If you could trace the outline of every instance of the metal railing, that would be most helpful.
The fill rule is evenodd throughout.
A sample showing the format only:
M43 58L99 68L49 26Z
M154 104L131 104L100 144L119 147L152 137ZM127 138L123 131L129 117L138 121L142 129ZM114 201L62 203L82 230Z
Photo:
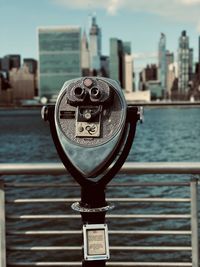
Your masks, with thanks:
M66 170L62 164L0 164L0 175L5 176L16 175L14 181L6 181L4 184L1 179L0 189L0 267L13 266L81 266L81 262L71 260L67 261L49 260L41 261L13 260L8 257L6 265L6 248L7 250L7 257L9 253L43 253L62 252L70 254L81 253L81 245L78 240L78 245L58 245L53 243L45 245L35 244L35 238L40 237L44 240L48 237L49 239L62 236L66 236L71 240L72 238L76 239L83 232L79 229L71 229L67 227L64 229L44 229L41 227L37 228L37 223L47 221L59 226L60 220L64 220L68 226L72 220L72 228L80 219L80 215L69 213L56 214L52 213L45 214L41 212L32 214L22 214L14 213L10 214L5 207L11 205L13 211L17 210L19 206L36 205L38 206L70 204L80 199L77 197L37 197L26 197L14 198L7 196L5 193L8 188L14 190L23 189L41 191L41 195L46 188L61 189L64 187L73 188L77 186L73 183L56 182L45 182L41 180L38 182L18 182L17 177L19 175L58 175L65 174ZM108 187L114 189L124 188L153 187L181 187L190 188L190 196L184 197L131 197L123 196L106 198L108 201L122 204L134 206L140 202L141 207L146 204L151 205L158 203L162 205L169 204L175 205L185 204L189 205L189 212L183 214L176 211L176 213L165 213L159 212L150 214L136 213L110 213L105 217L112 223L112 221L131 220L132 229L110 229L109 233L111 240L114 235L118 241L123 238L127 240L138 237L152 237L156 240L159 236L174 237L191 237L190 244L182 245L175 244L169 245L150 245L132 244L128 245L120 244L111 244L110 249L113 254L128 253L147 253L147 258L150 253L191 253L191 261L164 261L161 257L160 261L124 261L116 260L108 262L106 266L186 266L199 267L198 219L198 183L197 179L186 180L179 182L169 181L169 176L167 182L122 182L118 183L112 182ZM200 163L125 163L120 173L129 175L142 174L200 174ZM177 229L143 229L144 227L137 229L137 220L145 220L150 223L162 220L183 221L190 221L190 228L184 229L184 224ZM34 240L34 244L28 244L25 240L23 245L16 240L16 237L22 239L30 238ZM30 225L23 228L20 223L25 221L32 222L30 230ZM12 221L17 222L17 227L20 225L19 229L14 227ZM9 226L5 234L5 226L9 221ZM36 222L36 228L32 229L33 222ZM5 244L7 239L9 239L7 246ZM18 259L23 257L18 255Z

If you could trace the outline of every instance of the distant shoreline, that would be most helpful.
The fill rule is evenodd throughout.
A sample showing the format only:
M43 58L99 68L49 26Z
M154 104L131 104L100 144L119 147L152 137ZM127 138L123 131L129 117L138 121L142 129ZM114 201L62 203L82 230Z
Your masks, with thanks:
M156 101L153 101L149 102L128 102L128 104L132 106L132 105L148 107L182 107L197 107L199 106L200 108L200 101L193 102L187 101Z
M167 102L161 101L143 102L138 102L128 101L127 104L131 106L135 106L152 107L164 108L167 107L186 107L190 108L195 107L200 107L200 101L191 102L189 101L165 101ZM41 104L37 104L39 105L22 105L18 106L12 105L7 106L3 105L0 105L0 110L23 110L27 109L34 110L41 109L43 105Z

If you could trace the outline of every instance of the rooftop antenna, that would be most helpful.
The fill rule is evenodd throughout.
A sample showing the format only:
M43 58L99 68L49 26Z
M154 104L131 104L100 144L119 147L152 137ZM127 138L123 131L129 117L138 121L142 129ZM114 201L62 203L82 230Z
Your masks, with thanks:
M89 30L92 26L93 22L93 18L96 18L96 11L92 11L91 7L90 9L88 4L89 13L88 14L88 20Z
M93 15L91 3L89 3L88 6L88 24L87 22L88 28L88 32L90 28L91 28L92 22L92 15Z

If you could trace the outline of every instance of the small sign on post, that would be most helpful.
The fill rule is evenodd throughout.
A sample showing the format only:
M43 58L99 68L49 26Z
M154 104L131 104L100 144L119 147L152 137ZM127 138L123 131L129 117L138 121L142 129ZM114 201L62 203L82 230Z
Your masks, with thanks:
M88 261L93 260L108 260L110 257L109 250L108 233L108 229L106 224L85 224L84 226L83 224L83 229L84 249L84 260Z

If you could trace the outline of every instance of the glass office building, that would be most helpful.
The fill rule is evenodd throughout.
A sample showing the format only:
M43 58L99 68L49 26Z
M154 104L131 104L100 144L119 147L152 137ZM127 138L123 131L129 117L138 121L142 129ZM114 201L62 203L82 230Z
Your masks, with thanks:
M80 27L70 27L64 26L62 27L40 27L38 30L39 69L39 93L40 97L46 97L49 99L54 98L54 96L58 94L65 81L82 76L81 75L81 31Z
M186 93L188 89L189 76L190 68L190 62L192 61L191 58L192 54L189 47L189 37L187 36L186 31L182 31L181 36L179 37L178 56L178 84L179 92L182 93Z
M159 41L158 56L158 69L159 79L161 83L162 88L164 95L165 98L167 94L167 88L166 84L167 80L167 68L166 47L166 38L165 34L161 33L161 36Z
M199 61L199 65L200 63L200 35L199 37L199 52L198 50L199 54L199 59L198 57Z
M124 54L123 47L123 43L122 41L117 39L118 38L111 38L110 41L110 65L109 69L110 73L110 78L114 80L119 81L121 86L123 87L123 67L124 69L123 62L123 58Z

